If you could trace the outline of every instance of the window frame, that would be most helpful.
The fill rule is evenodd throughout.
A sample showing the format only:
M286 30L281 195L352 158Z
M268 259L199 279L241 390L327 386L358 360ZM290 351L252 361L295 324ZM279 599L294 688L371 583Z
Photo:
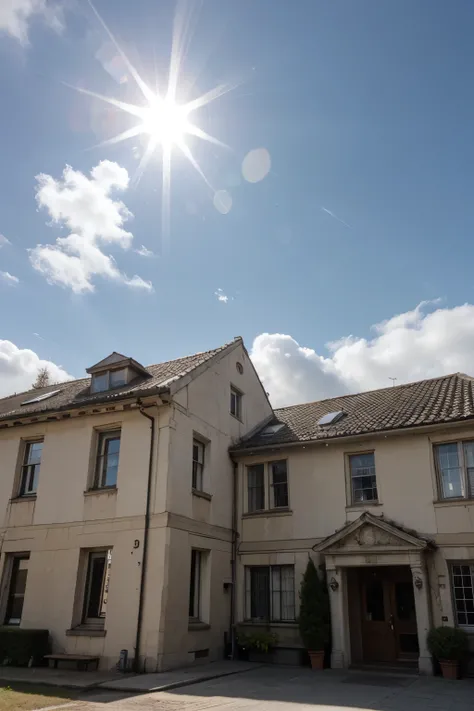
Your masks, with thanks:
M247 465L246 469L246 478L247 488L246 486L247 495L246 499L247 503L247 513L258 513L266 510L266 502L267 498L266 491L266 471L265 462ZM251 498L250 494L251 490L259 491L263 492L262 503L263 504L261 508L250 508L250 502ZM251 470L261 469L261 484L250 487L250 474Z
M294 562L289 564L269 565L250 565L244 567L244 592L245 596L244 607L244 613L245 621L263 623L294 624L297 618L296 601L295 568ZM265 617L252 617L252 608L253 604L252 595L252 571L267 571L268 590L266 592L266 604L268 608L268 615ZM283 589L282 580L282 569L287 569L292 571L292 588L291 592L292 596L289 607L293 609L293 617L284 619L283 615L284 606L283 603L283 593L289 593ZM279 571L279 588L275 590L273 586L274 576L274 571ZM275 593L279 593L279 612L277 616L274 612L275 598Z
M189 601L188 612L189 622L200 622L202 617L202 590L203 568L203 551L193 548L191 550L190 572L189 593Z
M91 490L117 489L118 474L120 463L120 454L122 434L121 427L108 430L99 430L95 432L97 437L95 447L94 470L93 474ZM106 470L104 466L108 456L108 452L109 442L118 439L120 443L118 455L117 474L116 480L114 484L104 484L106 474Z
M449 561L449 572L451 596L453 613L453 619L455 626L465 630L467 632L472 634L474 631L474 620L472 624L463 624L458 621L458 615L463 614L467 615L467 610L458 610L457 606L456 589L454 579L455 575L454 568L457 567L465 566L469 567L471 580L471 588L473 596L471 599L474 605L474 559L468 559L466 560L461 560ZM469 599L464 596L463 601L465 602ZM469 611L472 616L474 617L474 611ZM455 577L463 577L462 574ZM464 582L462 588L464 591Z
M15 577L18 572L17 564L19 566L20 562L24 560L30 561L30 552L17 553L7 554L6 562L7 566L5 571L6 575L6 583L4 587L5 600L2 609L3 625L11 627L17 627L21 625L22 616L26 591L29 570L27 566L27 574L25 584L25 589L21 595L19 595L13 591ZM21 610L21 614L19 618L14 618L10 617L11 606L11 600L15 595L23 599Z
M288 474L288 459L273 460L267 463L269 482L269 506L270 510L278 510L287 509L289 506L289 497ZM286 481L274 483L274 474L273 467L284 462L285 464L285 469ZM275 491L277 487L285 487L286 491L286 504L275 505Z
M245 464L244 475L244 486L243 495L244 499L243 506L243 513L249 515L255 514L256 515L264 513L269 515L279 512L288 512L290 508L289 464L288 457L279 457L279 458ZM255 467L263 467L263 508L253 509L250 508L249 486L249 471ZM286 470L286 482L273 483L273 465L285 462ZM275 499L274 488L286 486L286 497L287 503L284 505L275 506Z
M464 444L474 444L474 439L467 439L456 439L445 441L433 442L433 457L436 475L437 493L438 500L445 502L453 501L470 500L474 499L474 491L471 492L465 457ZM438 456L438 448L445 445L457 445L459 467L461 471L461 488L462 492L461 496L444 497L442 473Z
M43 454L44 444L44 436L25 440L22 443L17 493L17 497L26 499L37 496L37 492L39 481L39 477L41 469L41 462ZM38 463L28 464L27 460L29 456L30 448L36 444L42 444L41 453ZM30 485L34 483L36 478L36 488L27 487L27 480Z
M242 415L243 409L242 405L243 401L243 395L242 391L238 388L231 384L230 387L230 396L229 411L231 415L241 422L242 422ZM235 400L236 404L235 412L232 411L232 397L235 396Z
M129 380L128 367L121 367L123 368L110 369L92 374L91 381L90 390L92 394L96 394L123 387L128 384ZM120 383L121 384L112 385L112 374L120 372L124 370L125 377L124 382ZM107 382L107 387L98 389L95 386L96 379L106 376Z
M194 435L192 442L192 489L202 492L204 491L204 473L206 461L206 443ZM198 447L198 451L202 451L202 461L196 460L194 458L194 449L196 445Z
M348 501L350 506L368 506L380 504L380 494L377 481L377 470L375 453L374 449L346 453L348 488ZM373 463L375 487L372 487L372 492L375 488L376 498L364 500L356 500L354 496L354 491L352 469L351 463L353 458L362 456L365 455L373 455ZM354 478L362 478L363 475L357 475L359 476Z
M100 597L102 601L101 606L107 605L107 599L103 600L108 594L108 590L110 583L110 574L112 555L112 547L106 548L86 550L85 565L85 571L81 618L81 624L91 626L104 627L107 613L107 609L97 617L88 617L88 610L90 602L90 597L93 579L92 562L100 558L105 557L105 562L103 576L101 583L101 590Z

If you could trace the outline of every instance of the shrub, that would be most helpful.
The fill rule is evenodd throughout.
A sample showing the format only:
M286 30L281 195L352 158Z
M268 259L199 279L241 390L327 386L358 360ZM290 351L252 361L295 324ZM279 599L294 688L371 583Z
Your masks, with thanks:
M27 629L16 627L4 626L0 628L0 664L6 660L9 664L18 665L27 665L32 657L33 663L38 664L49 651L49 634L48 630L36 629Z
M427 641L428 647L432 655L439 660L453 660L460 661L467 651L468 647L468 639L466 634L462 629L446 626L441 626L430 630L427 637Z
M320 578L313 560L310 558L300 587L300 610L298 622L301 636L306 649L313 651L323 651L330 642L330 610L328 593L325 581Z
M261 652L268 653L272 647L276 646L279 637L274 633L262 631L256 631L249 634L245 633L238 633L237 644L243 649L254 650Z

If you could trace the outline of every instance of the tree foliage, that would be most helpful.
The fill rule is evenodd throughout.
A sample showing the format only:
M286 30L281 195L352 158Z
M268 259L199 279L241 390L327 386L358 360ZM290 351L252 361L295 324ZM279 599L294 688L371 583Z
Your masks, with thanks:
M51 379L49 371L46 365L45 367L39 368L38 370L36 379L32 387L35 389L39 389L47 386L51 384Z
M330 641L330 609L328 592L325 580L321 579L314 563L310 557L300 588L300 601L299 626L301 637L306 648L311 651L323 651Z

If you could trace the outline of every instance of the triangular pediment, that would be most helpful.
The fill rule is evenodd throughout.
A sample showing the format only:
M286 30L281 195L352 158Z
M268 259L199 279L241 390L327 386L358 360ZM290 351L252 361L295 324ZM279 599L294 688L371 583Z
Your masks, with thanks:
M313 550L326 554L332 555L373 551L419 551L429 547L432 543L418 535L380 517L365 512L355 521L347 525L315 546Z
M93 370L105 368L121 363L123 361L128 361L129 357L124 355L117 352L112 352L111 354L102 360L92 366L88 370L88 372Z

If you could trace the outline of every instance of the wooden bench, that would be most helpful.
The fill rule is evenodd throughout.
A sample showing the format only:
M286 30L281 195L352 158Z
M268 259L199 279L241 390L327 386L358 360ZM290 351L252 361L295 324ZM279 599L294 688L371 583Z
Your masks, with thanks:
M49 654L44 656L49 662L53 662L54 669L58 669L58 661L69 661L76 662L79 670L87 671L89 664L94 663L97 670L100 657L92 655L68 654Z

